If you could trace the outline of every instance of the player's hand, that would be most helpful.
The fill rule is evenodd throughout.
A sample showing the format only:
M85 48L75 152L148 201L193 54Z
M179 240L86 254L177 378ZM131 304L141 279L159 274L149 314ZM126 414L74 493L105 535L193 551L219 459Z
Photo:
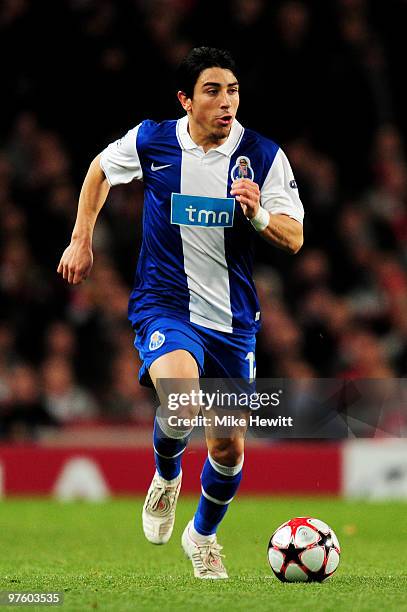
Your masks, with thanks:
M231 195L235 196L236 200L240 202L243 212L248 219L253 218L257 213L260 206L260 190L258 184L247 178L243 178L241 179L236 179L232 184Z
M78 284L85 280L89 276L93 263L93 255L90 241L77 238L74 238L64 252L58 265L57 272L70 284Z

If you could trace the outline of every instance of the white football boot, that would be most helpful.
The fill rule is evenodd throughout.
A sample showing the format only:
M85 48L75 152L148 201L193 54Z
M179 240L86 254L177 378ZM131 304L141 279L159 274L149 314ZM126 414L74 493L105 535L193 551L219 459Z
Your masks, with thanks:
M142 513L143 530L147 540L154 544L166 544L172 535L175 519L175 513L177 501L181 486L182 472L174 479L170 481L164 480L156 471L146 497Z
M182 546L185 553L192 563L195 577L201 579L227 579L228 575L222 561L223 556L220 552L223 548L217 542L216 535L210 540L203 543L195 541L190 534L190 527L193 521L190 521L183 532L182 539Z

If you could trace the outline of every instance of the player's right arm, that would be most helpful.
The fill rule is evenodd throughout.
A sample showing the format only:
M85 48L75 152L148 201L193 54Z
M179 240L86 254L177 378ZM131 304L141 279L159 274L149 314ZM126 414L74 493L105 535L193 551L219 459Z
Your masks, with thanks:
M93 263L92 241L94 228L96 220L109 192L110 186L100 164L100 154L91 163L83 184L80 195L76 220L69 246L65 250L61 258L57 271L70 284L78 284L87 278L90 273Z
M121 184L128 183L134 179L141 180L143 176L140 159L137 149L137 136L141 123L131 130L122 138L110 144L92 161L81 190L76 220L69 246L64 251L57 270L69 284L78 284L89 276L93 263L92 241L94 228L98 215L106 200L110 187Z

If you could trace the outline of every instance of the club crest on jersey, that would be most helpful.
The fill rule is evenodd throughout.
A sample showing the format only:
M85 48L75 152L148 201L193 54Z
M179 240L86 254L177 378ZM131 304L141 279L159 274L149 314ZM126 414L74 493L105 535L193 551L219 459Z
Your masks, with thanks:
M247 178L253 181L254 177L254 173L252 168L251 163L249 158L245 156L239 156L237 159L235 164L231 171L231 176L232 180L242 179Z
M165 340L165 335L157 330L156 331L152 333L151 338L150 336L149 350L156 350L162 346L164 344Z

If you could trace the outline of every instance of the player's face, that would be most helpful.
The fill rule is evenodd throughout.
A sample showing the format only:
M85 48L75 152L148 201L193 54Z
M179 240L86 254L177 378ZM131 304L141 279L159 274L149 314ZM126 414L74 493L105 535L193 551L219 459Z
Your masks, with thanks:
M200 75L195 85L193 97L189 102L190 108L188 109L190 120L192 119L197 129L211 140L215 142L225 140L228 136L239 105L239 86L235 75L229 70L216 67L204 69Z

